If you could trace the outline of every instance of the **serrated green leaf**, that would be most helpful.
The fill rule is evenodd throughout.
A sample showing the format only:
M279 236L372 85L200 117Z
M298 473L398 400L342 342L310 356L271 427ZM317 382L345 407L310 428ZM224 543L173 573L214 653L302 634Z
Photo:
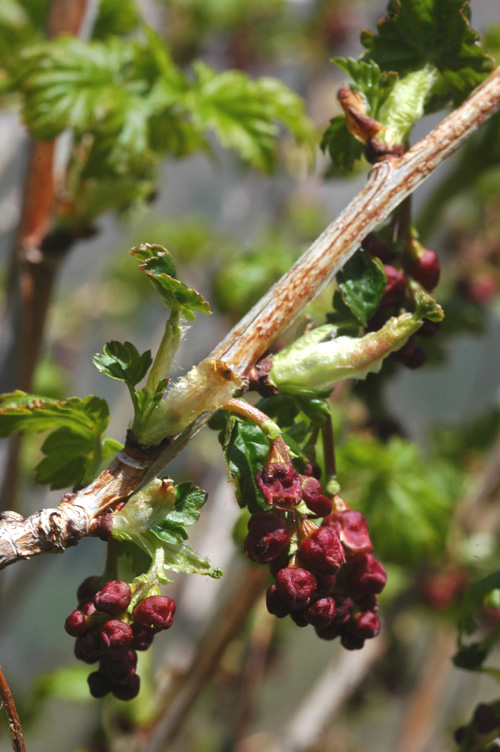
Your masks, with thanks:
M331 120L329 126L323 135L320 146L323 151L329 154L334 169L330 168L327 175L330 177L337 173L344 174L352 172L356 164L363 156L363 145L347 130L345 117L342 113Z
M178 280L163 271L164 267L163 259L159 257L152 257L139 267L143 271L151 278L162 297L164 304L169 308L173 310L178 309L183 316L190 321L193 321L195 317L194 312L209 314L211 313L209 304L200 293L193 289L188 287Z
M368 252L359 250L344 266L337 275L337 282L340 288L344 302L361 324L366 327L369 321L377 309L383 296L387 282L387 278L382 264L379 260L372 257Z
M109 422L109 411L107 403L103 400L94 396L89 396L82 399L74 397L59 401L25 393L21 391L0 395L0 437L6 437L16 432L25 433L35 433L62 427L69 427L72 431L91 437L104 432Z
M242 508L247 506L252 513L268 509L265 499L257 487L255 477L257 472L261 470L269 450L269 443L264 434L254 423L231 418L228 422L226 432L220 439L223 446L224 456L229 469L230 479L234 482L237 501Z
M36 466L34 478L35 482L49 485L53 489L61 489L82 483L95 461L95 442L92 437L76 433L69 428L63 427L52 432L40 448L46 457Z
M283 84L273 79L264 78L253 80L238 71L217 72L205 64L198 61L194 67L197 78L195 85L185 98L184 105L197 127L202 130L212 129L223 146L233 149L245 160L265 171L270 171L274 165L276 157L276 148L279 131L277 120L281 120L302 143L311 142L313 133L310 123L305 115L302 100Z
M462 480L460 472L448 464L437 461L422 460L416 447L409 442L395 437L387 445L370 438L353 437L347 443L336 448L337 460L343 492L353 506L366 515L375 549L383 561L411 565L417 564L429 557L438 556L443 552L450 527L454 506L460 495Z
M94 355L93 360L94 364L99 371L114 379L124 381L132 388L144 378L152 363L151 351L147 350L141 355L133 344L129 342L122 343L117 341L111 341L104 346L103 353Z
M157 244L143 243L131 249L130 254L140 262L144 263L151 259L155 258L161 261L162 268L162 272L176 279L177 279L176 267L171 253L163 246Z
M361 34L361 41L368 51L364 56L364 60L374 60L382 69L396 71L401 75L423 67L428 63L436 67L441 75L441 96L445 87L454 99L461 99L484 79L493 66L491 59L479 42L479 35L470 26L470 3L462 0L390 0L388 4L388 15L379 22L376 33L366 31Z
M179 543L189 538L185 528L194 524L198 520L201 509L205 503L207 498L207 493L201 489L195 486L188 481L180 484L175 487L176 499L174 506L165 518L154 528L153 532L162 540L171 543Z

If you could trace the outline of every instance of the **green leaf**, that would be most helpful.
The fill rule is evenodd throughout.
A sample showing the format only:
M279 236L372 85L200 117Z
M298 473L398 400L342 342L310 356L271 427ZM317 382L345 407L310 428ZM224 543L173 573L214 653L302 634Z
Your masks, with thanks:
M186 544L175 544L165 541L162 545L165 555L165 569L181 573L206 575L218 580L223 575L223 571L219 568L213 567L209 560L203 557L190 546Z
M253 80L237 70L219 73L202 62L197 62L193 67L198 80L183 102L196 127L201 130L212 129L223 146L233 149L245 160L265 171L269 171L274 167L279 129L277 121L283 122L302 143L312 142L312 126L305 115L302 100L279 81L268 78Z
M143 244L131 250L131 255L143 262L139 268L147 274L160 294L165 305L172 310L177 310L187 319L192 322L195 318L194 311L206 314L211 313L209 304L201 294L180 282L176 277L175 266L171 255L168 250L159 245Z
M144 378L152 363L151 351L147 350L141 356L133 344L129 342L122 343L117 341L112 341L103 346L104 353L94 355L93 360L94 364L98 370L111 378L126 382L131 387L133 387Z
M331 177L337 173L344 174L352 172L356 164L363 156L363 145L351 135L346 125L345 115L341 114L330 120L330 124L323 136L320 145L323 152L328 153L332 161L333 169L328 170L328 176Z
M188 538L188 534L185 528L194 524L198 519L200 514L200 510L205 503L207 498L207 493L201 489L195 486L188 481L175 486L176 500L173 507L164 520L159 523L157 527L153 528L153 532L164 541L171 543L179 543Z
M21 391L0 395L0 437L7 437L17 432L24 433L32 433L41 432L65 426L72 430L85 436L93 437L104 432L109 422L109 411L107 403L103 400L94 396L89 396L82 399L74 397L59 401L25 393Z
M367 30L361 34L361 41L368 51L364 56L364 60L373 60L384 70L396 71L401 75L423 67L428 63L436 67L440 73L440 95L447 93L456 100L462 99L484 79L493 66L493 62L480 43L478 34L470 26L470 3L462 0L389 0L387 16L379 22L376 34Z
M387 279L382 262L378 259L373 258L368 252L359 250L344 266L337 276L337 280L345 303L362 325L366 327L369 321L377 309L383 296L386 287Z
M438 557L442 554L449 533L454 506L462 488L462 479L458 469L451 465L437 461L423 460L414 444L399 438L394 438L385 445L372 438L352 437L347 443L336 448L337 460L343 493L352 505L366 515L375 549L383 561L414 566L431 557Z
M332 59L333 63L349 75L353 80L355 84L355 88L364 94L368 107L367 115L377 120L380 106L384 103L398 80L398 74L393 71L382 71L374 60L356 60L352 58L343 58L337 57Z
M54 489L59 489L82 483L92 469L95 459L95 443L92 438L73 431L65 426L52 432L42 445L41 450L47 456L36 466L34 478L35 482L50 485Z
M252 513L268 509L265 499L257 487L255 477L257 472L261 470L269 451L269 443L264 434L253 422L230 418L225 433L220 439L223 447L225 459L229 469L230 479L234 482L237 501L242 508L247 506Z
M137 27L139 20L139 15L137 5L135 0L100 0L98 8L98 15L93 28L92 35L93 39L98 40L105 39L112 35L123 36L131 32Z

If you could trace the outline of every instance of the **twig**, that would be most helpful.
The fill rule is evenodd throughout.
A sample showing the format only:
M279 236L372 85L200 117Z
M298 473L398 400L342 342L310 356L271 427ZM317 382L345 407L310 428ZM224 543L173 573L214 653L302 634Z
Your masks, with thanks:
M376 165L371 172L365 187L343 212L310 247L283 278L271 289L214 350L211 357L229 364L241 376L264 352L275 338L290 324L333 277L359 246L362 239L419 185L485 121L500 108L500 67L466 99L467 100L402 157ZM114 464L92 484L77 495L72 503L79 509L75 515L69 513L72 504L61 505L54 510L39 512L25 520L5 519L0 525L0 569L17 560L46 551L60 551L89 533L91 519L104 504L110 507L129 496L145 481L152 477L175 457L207 420L210 414L206 413L141 466L141 472L133 472L128 468ZM57 545L49 545L54 537ZM118 476L121 480L117 492Z
M149 741L144 748L144 752L159 752L168 748L180 731L193 703L205 686L207 681L216 668L223 653L229 643L241 628L248 614L261 594L268 578L267 570L252 567L247 570L243 578L238 581L237 586L231 593L225 606L217 615L217 627L209 629L199 646L190 667L178 686L174 687L169 701L165 704L151 730Z
M26 748L22 728L14 701L5 677L0 667L0 695L9 720L9 731L12 741L13 749L17 752L26 752Z
M9 285L4 326L8 329L12 346L6 354L0 377L1 387L4 391L16 387L30 392L36 365L39 357L47 315L58 268L65 253L44 250L43 241L48 231L54 210L55 200L54 159L56 142L32 141L24 186L21 218L8 272ZM52 0L47 27L47 37L51 39L64 33L76 35L81 27L89 0ZM11 505L17 493L18 463L20 440L18 436L10 439L1 494L4 508L8 498Z

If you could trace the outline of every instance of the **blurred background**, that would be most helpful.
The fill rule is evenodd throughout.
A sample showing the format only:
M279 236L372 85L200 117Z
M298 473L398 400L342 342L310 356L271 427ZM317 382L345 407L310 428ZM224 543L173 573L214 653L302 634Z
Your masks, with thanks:
M170 468L175 481L190 479L209 492L209 500L193 537L196 548L226 573L221 582L177 575L168 592L178 604L175 626L142 659L143 690L132 704L91 699L86 684L87 667L75 664L72 640L62 629L80 581L104 568L105 545L89 539L60 557L41 556L2 572L1 641L0 662L17 701L29 752L167 749L176 752L359 752L435 752L454 749L453 730L468 720L476 704L498 696L496 680L453 668L458 604L466 580L488 573L498 553L497 485L500 353L500 128L497 116L486 158L481 135L442 166L414 195L414 218L423 241L438 252L444 272L436 296L448 315L438 337L426 343L428 362L416 372L392 363L379 381L335 390L332 401L338 435L355 437L339 444L339 475L353 506L367 513L377 551L390 575L382 601L383 634L359 653L347 653L337 644L320 642L313 633L268 616L262 600L263 584L243 556L236 526L239 514L215 432L205 428ZM320 136L339 109L335 94L346 76L329 62L332 57L361 55L360 29L374 29L386 3L360 0L139 0L118 6L103 0L87 10L85 35L91 36L121 16L121 34L134 33L139 19L151 26L168 45L174 62L186 69L198 57L217 69L240 69L253 77L274 76L302 97L317 131L314 165L286 131L280 143L278 167L265 175L213 141L211 153L161 157L142 195L96 217L85 237L77 237L59 265L31 391L50 397L97 395L107 399L112 414L108 435L122 440L131 416L127 391L98 373L90 359L108 340L131 340L142 351L159 345L166 311L127 252L140 242L161 243L174 255L180 278L211 302L213 316L201 317L186 331L174 370L180 375L205 356L262 294L280 277L365 183L366 168L347 178L334 174L319 147ZM30 139L20 119L17 96L0 92L0 255L5 312L1 344L3 392L19 387L13 361L13 330L9 312L9 268L21 218ZM32 468L41 455L39 437L28 437L21 448L17 509L24 515L58 503L61 493L32 483ZM500 11L490 0L471 0L472 22L493 54L500 55ZM29 34L43 36L50 3L11 1L29 20ZM0 11L0 62L14 43L6 4ZM333 296L330 287L307 312L319 323ZM414 143L444 116L442 112L419 121L411 138ZM204 674L193 669L212 649L216 655ZM10 749L6 718L2 715L0 750ZM405 540L407 526L421 524L420 540ZM7 474L11 458L6 440L2 440L2 463ZM400 522L386 522L403 497ZM145 731L162 710L149 742ZM3 508L15 508L10 494Z

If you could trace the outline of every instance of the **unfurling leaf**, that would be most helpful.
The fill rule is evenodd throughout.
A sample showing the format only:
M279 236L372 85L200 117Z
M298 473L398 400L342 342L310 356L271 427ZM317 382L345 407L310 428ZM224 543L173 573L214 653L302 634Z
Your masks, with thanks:
M225 429L221 434L219 438L223 447L225 459L229 469L230 479L235 483L235 494L240 507L248 506L251 513L268 509L265 499L256 484L256 474L262 467L269 450L269 442L260 428L250 421L245 421L232 417L228 421Z
M194 312L200 312L206 314L211 313L209 304L197 290L189 288L177 279L175 267L171 254L162 246L145 243L131 250L130 254L142 262L139 268L147 274L160 294L165 305L172 310L176 310L188 320L193 321L195 317Z
M172 509L162 521L154 528L154 532L158 535L161 530L161 539L170 543L179 543L188 538L185 527L193 525L199 518L200 510L205 503L207 498L207 493L192 484L188 481L180 484L175 487L176 500Z
M129 342L122 343L117 341L111 341L104 346L103 353L94 355L93 360L94 364L98 370L111 378L123 381L133 387L143 379L152 363L151 350L146 351L141 355L133 344Z
M406 313L388 320L380 330L366 334L362 337L337 336L338 328L332 324L326 324L307 333L272 357L273 365L269 375L270 380L280 391L295 394L308 394L323 393L331 390L336 382L348 378L363 379L370 373L379 371L385 358L403 346L409 337L419 329L425 317L436 322L443 318L442 310L430 296L424 293L416 293L416 311L412 314Z

